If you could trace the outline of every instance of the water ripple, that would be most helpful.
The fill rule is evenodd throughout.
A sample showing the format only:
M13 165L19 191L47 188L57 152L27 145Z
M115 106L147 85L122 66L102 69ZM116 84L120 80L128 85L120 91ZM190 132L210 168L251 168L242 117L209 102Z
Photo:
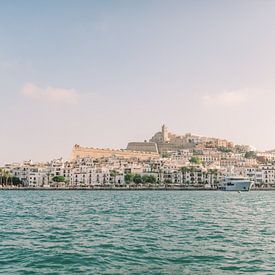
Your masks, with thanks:
M229 274L252 272L259 274L273 274L275 269L275 192L228 193L224 192L144 191L131 191L127 192L113 191L0 191L1 212L0 217L0 274L74 274L80 272L86 274Z

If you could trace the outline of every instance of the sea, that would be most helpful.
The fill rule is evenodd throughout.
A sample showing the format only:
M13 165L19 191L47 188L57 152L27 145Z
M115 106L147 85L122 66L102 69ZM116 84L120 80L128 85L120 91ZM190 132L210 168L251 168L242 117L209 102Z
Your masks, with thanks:
M71 191L58 191L0 190L0 274L248 274L275 274L275 191L254 191L243 193L215 191L91 191L87 190Z

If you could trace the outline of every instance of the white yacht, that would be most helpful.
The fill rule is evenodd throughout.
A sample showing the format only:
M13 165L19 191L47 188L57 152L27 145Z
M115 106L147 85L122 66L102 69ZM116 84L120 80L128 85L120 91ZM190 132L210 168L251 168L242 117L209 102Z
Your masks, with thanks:
M251 187L252 187L253 183L250 179L242 177L237 177L233 176L231 177L225 177L221 183L220 185L220 189L226 191L250 191Z

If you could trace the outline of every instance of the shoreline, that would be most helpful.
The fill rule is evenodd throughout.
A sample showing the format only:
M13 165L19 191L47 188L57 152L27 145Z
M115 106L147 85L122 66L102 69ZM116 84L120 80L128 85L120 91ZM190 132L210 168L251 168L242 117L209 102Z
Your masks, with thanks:
M223 191L223 190L218 189L202 188L195 188L173 187L162 187L158 188L154 187L150 187L138 188L134 187L130 188L116 187L113 188L109 187L103 188L105 187L50 187L36 187L38 188L30 187L2 187L0 190L7 191L61 191L113 191ZM262 188L260 189L252 189L249 191L275 191L275 188ZM225 192L235 192L233 191L224 191ZM241 191L244 192L248 192L246 191Z

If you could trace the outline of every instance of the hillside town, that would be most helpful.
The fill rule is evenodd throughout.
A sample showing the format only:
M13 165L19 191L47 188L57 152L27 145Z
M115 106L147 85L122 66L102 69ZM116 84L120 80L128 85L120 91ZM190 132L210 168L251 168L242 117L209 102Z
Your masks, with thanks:
M275 152L259 152L248 146L236 145L229 141L221 139L202 137L190 134L179 136L168 132L166 126L163 125L161 131L155 134L149 141L139 142L130 142L125 150L87 148L75 145L72 151L71 159L66 161L61 158L44 163L36 163L29 161L7 164L0 168L0 188L93 188L97 189L104 188L172 188L217 190L223 178L229 176L241 176L249 179L254 182L254 189L270 189L275 188Z

